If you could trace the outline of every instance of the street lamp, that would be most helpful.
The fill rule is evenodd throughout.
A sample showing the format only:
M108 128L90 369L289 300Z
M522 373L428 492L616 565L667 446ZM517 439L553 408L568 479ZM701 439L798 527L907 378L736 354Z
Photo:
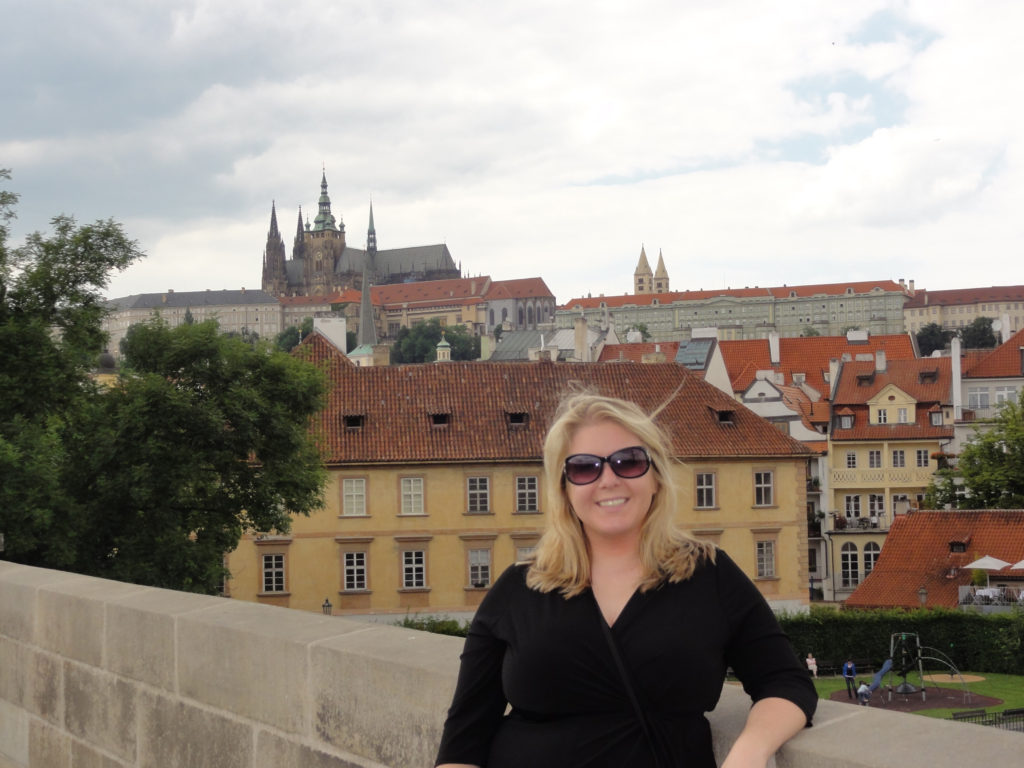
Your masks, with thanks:
M922 608L926 606L928 591L925 586L922 585L917 592L918 597L920 604Z
M332 605L329 599L325 598L325 600L322 606L322 610L325 615L332 615Z

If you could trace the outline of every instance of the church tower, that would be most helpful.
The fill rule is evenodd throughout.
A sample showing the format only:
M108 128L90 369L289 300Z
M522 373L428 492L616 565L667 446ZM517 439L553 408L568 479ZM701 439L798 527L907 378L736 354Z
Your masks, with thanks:
M669 292L669 277L666 270L661 250L659 248L659 255L658 264L654 274L653 289L653 293L660 293Z
M651 293L653 289L653 274L647 259L644 247L642 245L640 257L634 273L634 293L639 295Z
M268 293L277 296L284 295L287 291L287 278L285 264L285 245L278 228L276 213L276 205L272 200L272 211L263 260L262 289Z

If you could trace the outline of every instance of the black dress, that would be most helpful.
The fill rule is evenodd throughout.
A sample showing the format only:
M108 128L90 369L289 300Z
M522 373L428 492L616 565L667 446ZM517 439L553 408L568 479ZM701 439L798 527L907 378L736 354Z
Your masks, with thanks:
M590 589L568 600L556 592L542 593L525 586L526 565L513 565L502 574L478 608L466 641L455 694L444 729L436 763L466 763L495 768L652 767L656 765L600 625L604 619ZM633 594L611 629L665 765L715 767L710 729L704 713L715 708L728 666L732 668L753 700L778 696L798 704L810 723L818 697L807 673L758 590L726 554L718 550L716 563L703 562L689 580Z

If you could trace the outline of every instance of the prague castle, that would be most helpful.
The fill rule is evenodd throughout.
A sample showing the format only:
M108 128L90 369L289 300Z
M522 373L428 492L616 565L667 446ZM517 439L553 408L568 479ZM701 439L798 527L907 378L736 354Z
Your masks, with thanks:
M351 289L362 289L364 277L373 285L378 285L452 279L461 277L461 270L454 262L446 244L378 250L371 203L365 249L354 248L347 244L344 222L332 215L325 172L322 177L317 215L311 224L299 210L297 228L293 243L291 260L286 258L285 243L278 228L276 206L272 204L270 226L263 256L262 289L273 296L320 296Z

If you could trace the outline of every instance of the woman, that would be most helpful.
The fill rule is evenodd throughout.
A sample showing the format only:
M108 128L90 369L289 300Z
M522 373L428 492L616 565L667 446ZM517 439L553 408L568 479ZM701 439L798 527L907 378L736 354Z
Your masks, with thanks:
M818 678L818 672L817 663L815 658L811 652L808 652L806 659L806 664L809 671L813 676L814 678Z
M704 714L717 704L727 668L732 667L755 703L722 768L763 767L779 746L811 721L817 693L760 593L723 551L689 537L677 527L671 443L651 418L632 403L591 394L577 394L564 401L544 441L545 491L549 523L531 564L514 564L498 579L477 611L466 641L458 682L437 758L438 766L528 767L619 766L666 768L673 766L715 766L710 729Z

